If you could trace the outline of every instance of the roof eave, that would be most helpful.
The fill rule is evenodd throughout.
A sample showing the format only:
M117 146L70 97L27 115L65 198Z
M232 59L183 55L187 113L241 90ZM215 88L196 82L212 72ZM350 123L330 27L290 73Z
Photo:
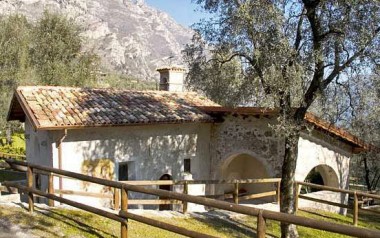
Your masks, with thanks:
M206 123L206 124L215 122L212 120L200 120L196 121L168 121L148 122L129 123L125 124L103 124L83 125L72 125L52 126L40 126L36 129L41 130L47 130L52 131L56 130L69 129L80 129L99 128L105 128L118 127L139 126L143 126L152 125L150 126L159 125L174 124L178 124L189 123L187 124L196 123Z
M26 118L28 118L32 125L34 130L36 130L40 129L40 126L36 118L33 114L28 104L21 94L21 92L20 91L16 89L13 96L9 111L8 110L7 121L16 120L18 120L22 122L25 122ZM12 114L14 108L16 104L17 103L21 106L24 116L23 121L16 117L14 117L14 114Z

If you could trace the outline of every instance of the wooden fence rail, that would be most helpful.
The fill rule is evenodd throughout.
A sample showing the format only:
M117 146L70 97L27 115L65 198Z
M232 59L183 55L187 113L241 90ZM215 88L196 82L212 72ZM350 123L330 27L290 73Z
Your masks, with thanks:
M195 195L199 197L204 197L218 199L232 199L235 204L239 204L239 200L249 200L267 197L275 197L276 202L279 204L280 196L280 186L281 178L265 178L263 179L243 179L221 180L150 180L128 181L119 181L119 182L132 185L145 186L150 186L169 185L173 186L178 185L183 186L183 193L188 195L188 186L197 184L208 185L214 185L233 184L234 188L232 192L227 194L199 195ZM276 190L261 193L249 194L241 194L239 188L241 184L263 184L266 183L275 183ZM163 202L165 200L160 200L161 202L152 203L151 200L146 200L146 203L144 203L144 199L136 201L129 204L179 204L178 201L174 200L173 199L171 203ZM187 202L183 202L183 213L187 213Z
M150 180L128 181L118 181L122 183L141 186L158 186L160 185L183 186L183 193L187 194L189 185L203 184L206 185L213 185L234 184L234 189L232 193L228 194L196 195L197 196L218 199L233 199L234 204L239 204L239 200L249 200L267 197L275 197L276 202L279 204L280 196L280 186L281 178L265 178L263 179L243 179L221 180ZM120 202L118 199L119 194L114 192L114 194L97 193L80 191L66 190L59 190L55 189L54 193L66 195L70 195L87 196L101 198L113 198L114 202L114 208L119 209ZM263 184L266 183L275 183L276 190L261 193L249 194L241 194L239 188L240 184ZM130 199L130 205L149 205L172 204L182 204L183 213L187 213L187 202L179 202L176 200L163 199L154 201L150 199ZM53 185L52 177L54 176L67 179L74 179L68 176L48 172L34 168L34 173L44 175L49 177L49 184ZM27 172L27 169L24 165L12 163L6 166L15 170ZM50 201L49 201L50 205L54 204ZM49 185L50 190L52 189Z
M361 209L359 206L360 200L359 202L359 197L363 197L375 199L380 200L380 195L372 194L359 191L355 191L349 190L333 187L322 185L315 184L304 182L297 182L296 189L297 193L296 200L296 211L298 208L298 200L299 198L316 202L323 203L329 205L336 206L349 209L352 208L353 212L353 225L357 227L359 215L359 210ZM301 186L306 186L323 190L353 195L354 199L352 207L348 205L340 203L337 203L321 199L306 196L298 194L300 190ZM380 213L379 211L378 211L367 209L364 210L376 213Z
M265 219L275 220L281 222L323 230L351 236L362 237L380 237L380 231L361 228L338 224L282 213L253 208L207 198L197 197L185 194L133 185L112 181L71 172L18 161L8 160L7 162L11 164L16 164L26 166L28 171L29 177L33 174L34 169L38 169L50 173L54 173L85 181L115 188L121 190L121 209L118 215L96 208L82 204L51 194L43 192L33 188L33 184L28 182L28 187L23 186L12 182L4 182L5 186L15 187L32 195L29 200L29 209L32 213L34 207L33 194L46 197L50 199L71 205L79 208L88 211L119 221L121 224L121 238L127 237L128 225L125 219L128 218L168 230L191 237L211 237L211 236L188 230L184 228L171 225L158 221L149 218L143 217L127 212L128 202L127 191L131 191L179 200L185 202L189 202L206 206L258 217L257 237L265 237Z

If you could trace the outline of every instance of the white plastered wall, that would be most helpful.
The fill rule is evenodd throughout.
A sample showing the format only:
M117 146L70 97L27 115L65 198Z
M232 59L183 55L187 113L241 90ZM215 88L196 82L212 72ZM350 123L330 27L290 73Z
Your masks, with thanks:
M117 166L119 162L134 162L134 180L157 180L164 174L171 174L174 180L188 179L189 175L184 173L183 160L189 158L191 159L191 179L208 179L210 174L209 151L210 125L205 123L177 124L155 125L120 127L96 128L68 130L67 135L63 141L62 146L63 155L62 162L63 166L62 169L80 173L83 173L82 167L84 160L109 159L115 162L115 175L113 179L117 180ZM77 181L65 179L63 183L63 189L83 191L84 189L90 192L98 192L100 187L87 185ZM66 197L89 204L107 206L111 204L110 200L102 200L76 196L71 196L67 195ZM53 142L52 144L54 167L58 168L58 150ZM204 193L204 187L200 187L196 189L192 188L189 190L197 194ZM62 132L51 132L55 140L62 134ZM142 198L143 196L132 192L130 198ZM182 192L181 186L176 186L174 191ZM55 182L55 188L59 188L58 179ZM144 198L157 198L155 197L144 196Z
M25 132L26 154L27 162L34 164L43 165L43 166L52 167L53 163L51 142L52 144L52 138L50 133L46 131L36 131L33 127L28 119L25 122ZM40 176L40 185L42 191L47 191L47 186L48 180L47 176ZM46 202L46 199L38 198L36 202ZM36 179L34 179L34 185L36 185Z
M299 146L296 173L295 177L297 181L304 181L307 176L312 169L318 166L325 166L324 182L326 186L334 186L335 182L333 181L337 178L339 187L343 189L348 189L349 169L349 163L351 155L351 148L345 144L341 143L334 139L317 132L312 133L314 134L302 134L298 145ZM306 195L339 203L347 203L348 197L344 194L322 191ZM300 199L299 206L302 207L310 207L343 213L346 213L345 209L337 207L322 204Z

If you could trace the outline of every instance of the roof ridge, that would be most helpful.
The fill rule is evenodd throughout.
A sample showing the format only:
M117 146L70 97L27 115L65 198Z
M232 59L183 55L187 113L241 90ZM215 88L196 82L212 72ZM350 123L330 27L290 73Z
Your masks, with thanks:
M61 89L72 90L78 90L97 91L101 90L105 91L124 92L132 92L147 93L168 94L181 94L186 95L190 94L199 95L197 92L189 91L184 92L174 91L170 91L150 90L145 90L125 89L108 88L104 88L98 87L100 88L92 87L82 87L62 86L41 85L33 85L27 86L29 85L24 85L22 86L18 86L16 90L18 91L21 90L28 90L43 89L50 90L48 89L57 90Z

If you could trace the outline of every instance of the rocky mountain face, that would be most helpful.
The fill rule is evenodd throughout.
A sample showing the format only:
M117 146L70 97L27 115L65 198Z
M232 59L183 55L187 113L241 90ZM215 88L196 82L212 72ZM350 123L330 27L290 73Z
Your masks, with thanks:
M90 49L99 55L105 68L109 70L115 70L132 76L141 79L151 80L158 77L155 68L173 63L181 64L181 51L190 40L193 33L190 29L184 27L176 22L167 14L147 5L143 0L0 0L0 14L5 15L16 13L23 14L29 19L33 21L37 20L45 10L62 14L76 21L83 28L84 44L86 49Z

